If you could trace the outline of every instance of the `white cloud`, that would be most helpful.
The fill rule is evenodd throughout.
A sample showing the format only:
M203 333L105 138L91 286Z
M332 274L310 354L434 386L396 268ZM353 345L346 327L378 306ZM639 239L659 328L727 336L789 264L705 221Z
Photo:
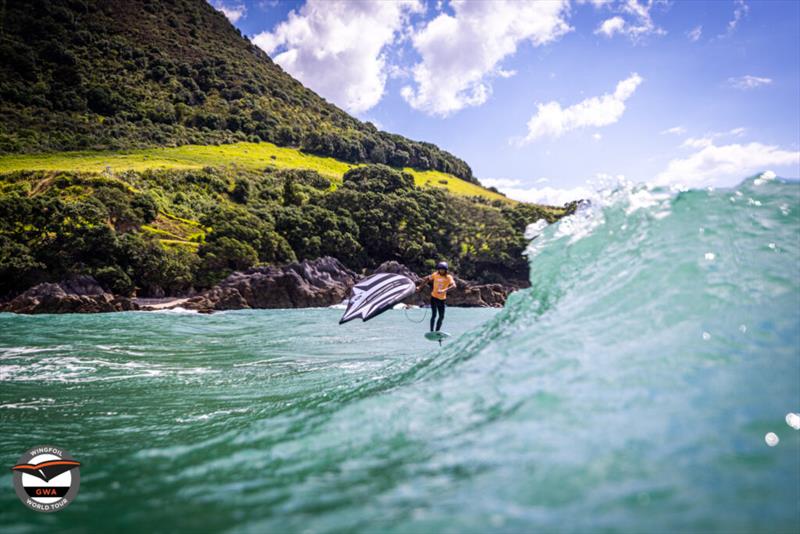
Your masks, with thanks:
M737 89L747 90L759 87L765 85L769 85L773 83L772 78L761 77L749 75L738 77L732 77L728 79L729 85Z
M644 36L651 34L658 35L664 35L668 32L659 27L653 22L650 12L657 0L646 0L642 3L638 0L627 0L621 4L619 9L621 13L627 15L628 20L618 15L605 20L598 27L595 31L595 34L600 34L610 38L617 34L627 35L632 41L637 41Z
M602 34L607 37L611 37L617 33L624 33L625 25L625 20L619 16L615 16L602 22L600 26L595 30L594 34Z
M390 68L387 64L386 47L395 41L407 22L410 14L423 10L419 0L400 0L388 2L348 2L340 0L308 0L299 10L290 12L287 19L279 24L270 32L261 32L252 41L272 56L275 61L305 85L318 92L324 97L354 113L366 111L376 105L382 97Z
M451 0L450 5L455 15L440 13L412 35L412 43L422 60L413 67L414 86L405 86L401 92L404 99L414 108L433 115L445 116L464 108L484 104L491 93L491 77L508 73L498 66L503 59L514 54L521 43L527 41L536 46L552 42L571 30L565 19L570 7L566 0L531 2L521 2L510 0L481 1Z
M742 127L738 127L727 131L721 132L714 132L705 134L703 137L696 138L692 137L686 139L681 145L682 148L703 148L712 145L714 139L726 137L741 137L746 132L746 128Z
M598 9L609 5L615 0L577 0L577 4L591 4L594 8Z
M740 21L748 14L749 10L749 6L742 0L735 0L734 4L735 6L734 11L733 18L728 24L727 29L727 33L719 37L730 36L736 29Z
M592 138L596 141L600 141L602 139L602 135L599 133L596 132L592 134Z
M678 184L686 186L725 185L734 185L746 177L771 167L793 167L792 171L795 176L800 175L800 151L790 151L774 146L754 142L747 144L734 144L719 146L709 143L697 152L685 158L675 159L669 162L668 167L655 178L655 185L671 185Z
M538 111L528 122L528 134L519 144L524 144L546 136L558 137L569 131L586 127L597 127L609 125L618 122L625 110L625 101L632 95L643 80L638 74L633 73L630 77L618 83L614 93L586 99L574 105L564 108L557 102L553 101L543 104L538 104Z
M686 128L682 126L676 126L661 131L660 133L663 134L671 134L680 135L686 132Z
M710 137L704 137L700 138L688 138L682 143L681 147L690 148L703 148L709 146L713 144L713 139Z
M507 179L503 178L495 179L491 178L481 179L482 186L483 185L486 187L495 187L499 189L503 188L516 187L521 184L521 180L515 179Z
M235 23L246 14L247 10L245 4L227 5L220 0L216 0L212 5L216 9L224 14L231 23Z
M688 37L690 41L695 42L699 40L701 38L702 34L702 25L698 25L687 33L687 37Z
M523 186L520 180L510 179L482 179L481 183L487 187L493 186L511 198L516 200L557 206L561 206L569 202L589 198L594 196L594 192L589 188L580 186L568 189L562 189L550 187L535 187L527 188Z

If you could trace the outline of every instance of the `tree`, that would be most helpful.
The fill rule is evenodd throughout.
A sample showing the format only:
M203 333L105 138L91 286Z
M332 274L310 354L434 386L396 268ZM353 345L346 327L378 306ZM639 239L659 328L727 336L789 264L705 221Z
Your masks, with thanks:
M234 270L243 270L253 266L258 262L258 255L251 245L229 237L221 237L213 241L202 245L198 251L200 262L197 278L201 285L210 286L226 277Z
M369 165L367 166L357 167L346 172L343 178L343 185L362 192L390 193L402 190L411 190L415 187L414 178L410 174L398 171L384 165Z

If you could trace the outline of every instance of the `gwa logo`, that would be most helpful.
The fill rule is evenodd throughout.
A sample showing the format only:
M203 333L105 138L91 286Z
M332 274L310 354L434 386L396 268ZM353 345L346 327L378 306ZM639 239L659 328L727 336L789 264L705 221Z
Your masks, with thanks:
M12 467L14 488L21 501L31 509L42 512L54 512L63 509L71 503L78 494L80 479L79 463L69 453L57 447L49 446L38 446L27 451L19 459L17 465Z

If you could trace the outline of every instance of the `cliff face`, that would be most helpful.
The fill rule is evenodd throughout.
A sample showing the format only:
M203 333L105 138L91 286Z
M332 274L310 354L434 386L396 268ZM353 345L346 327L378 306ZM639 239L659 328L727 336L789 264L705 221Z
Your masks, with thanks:
M428 143L421 143L377 130L372 124L359 121L301 85L248 40L205 0L40 0L28 1L9 0L0 6L0 152L38 152L60 150L122 148L264 140L352 162L367 162L441 170L474 182L468 164Z

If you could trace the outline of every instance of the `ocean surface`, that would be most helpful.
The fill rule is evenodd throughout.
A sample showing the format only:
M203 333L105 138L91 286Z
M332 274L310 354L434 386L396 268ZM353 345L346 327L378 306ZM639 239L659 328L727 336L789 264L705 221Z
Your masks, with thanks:
M238 532L558 532L725 531L797 532L800 527L800 432L786 425L785 414L800 411L800 185L757 176L729 189L668 192L627 185L603 192L571 218L546 228L529 228L532 288L513 294L504 310L448 309L444 328L455 335L441 346L423 339L423 310L391 311L367 323L337 324L341 309L238 311L204 315L180 312L45 316L0 315L0 465L0 529L4 532L115 530L167 532L184 529ZM45 515L25 509L12 490L10 468L25 450L41 443L63 447L82 463L80 494L67 510ZM764 443L769 431L781 439L773 448Z

